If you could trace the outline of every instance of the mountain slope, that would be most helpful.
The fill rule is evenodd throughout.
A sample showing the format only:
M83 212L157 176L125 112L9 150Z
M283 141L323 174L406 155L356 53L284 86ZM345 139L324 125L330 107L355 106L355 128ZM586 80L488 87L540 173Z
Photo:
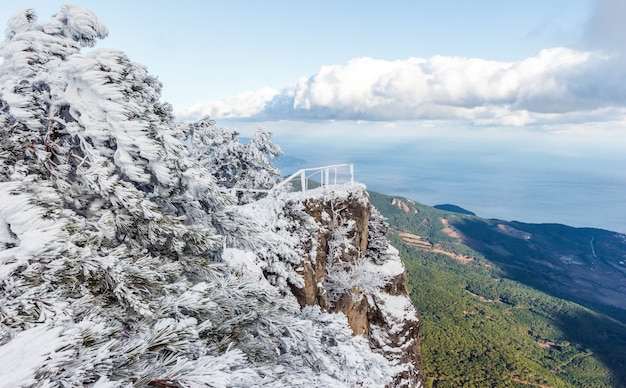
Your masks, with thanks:
M620 262L626 252L623 235L595 229L579 229L558 225L537 225L491 220L434 209L407 199L370 193L372 202L388 220L395 233L391 241L398 248L407 268L409 285L413 302L422 315L422 343L424 374L427 385L442 387L471 386L561 386L568 387L591 386L607 387L626 386L626 327L625 310L613 293L619 294L625 280ZM594 287L609 298L603 298L593 291ZM592 237L595 255L591 248Z
M191 124L175 121L170 105L160 101L161 82L120 51L108 49L82 50L108 35L106 29L89 10L67 4L48 21L38 22L34 10L24 9L10 19L0 49L0 222L0 385L12 387L88 386L107 387L153 386L182 387L317 386L321 387L384 386L405 371L413 379L407 386L420 385L418 364L403 363L373 347L371 341L353 330L346 314L311 306L301 306L291 289L306 285L299 271L305 243L314 244L302 230L317 231L305 218L290 218L283 206L289 193L275 190L266 200L271 222L261 225L245 205L260 200L259 189L273 187L279 174L269 160L280 152L267 131L260 131L245 145L239 142L234 131L219 129L210 118ZM367 294L381 309L384 320L395 328L405 321L417 322L415 311L405 294L398 310L381 301L389 293L379 287ZM369 280L389 261L396 277L404 274L402 265L383 234L378 233L378 248L392 253L367 257L374 250L359 251L358 259L368 268ZM343 263L337 263L337 278L349 274ZM355 200L368 202L363 188ZM350 244L335 249L341 258ZM386 288L388 278L383 276L378 284ZM415 345L414 338L406 338L407 347ZM293 208L302 213L302 203ZM349 227L338 228L348 234Z

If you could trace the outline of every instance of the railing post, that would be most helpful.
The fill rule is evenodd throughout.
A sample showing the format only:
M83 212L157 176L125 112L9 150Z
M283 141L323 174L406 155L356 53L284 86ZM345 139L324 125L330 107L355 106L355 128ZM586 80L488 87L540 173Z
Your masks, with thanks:
M330 168L325 168L323 172L325 176L325 182L327 188L330 184L329 176Z
M337 184L339 172L338 171L340 167L343 172L346 167L349 167L350 177L350 183L354 182L354 164L342 164L340 165L333 165L322 167L306 169L300 169L276 185L272 190L276 189L278 187L283 186L290 182L295 180L300 175L301 192L306 193L308 189L307 184L308 179L307 172L311 172L311 176L320 174L320 187L326 187ZM331 183L330 174L330 170L333 169L334 173L333 181Z

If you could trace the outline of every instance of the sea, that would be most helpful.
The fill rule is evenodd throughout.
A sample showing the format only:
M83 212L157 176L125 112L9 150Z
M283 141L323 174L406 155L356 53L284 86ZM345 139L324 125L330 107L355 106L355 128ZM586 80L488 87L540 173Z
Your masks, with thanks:
M468 128L456 123L408 123L335 122L301 123L285 121L260 124L274 133L273 141L283 149L285 156L276 162L284 176L299 169L346 163L354 164L355 179L371 190L386 194L407 197L425 205L454 204L485 218L532 223L555 223L578 227L590 227L626 233L626 137L621 132L550 132L542 129L496 128ZM250 129L251 123L240 123L240 127Z

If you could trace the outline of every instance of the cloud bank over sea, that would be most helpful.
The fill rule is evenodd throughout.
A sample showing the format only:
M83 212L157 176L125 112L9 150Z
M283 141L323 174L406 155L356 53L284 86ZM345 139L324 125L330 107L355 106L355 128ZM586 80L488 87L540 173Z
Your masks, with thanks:
M195 119L208 115L216 119L228 119L258 121L301 120L358 120L381 121L416 120L462 120L476 126L503 126L512 127L531 126L558 127L597 123L604 123L606 128L624 128L626 119L626 24L621 22L626 6L621 0L598 0L594 4L589 20L581 26L580 35L570 47L547 48L528 58L509 62L477 58L435 55L429 58L413 57L396 60L359 57L345 63L322 66L317 73L300 79L281 89L266 87L216 101L200 103L177 110L179 117Z
M623 121L626 117L626 93L623 86L626 78L626 68L621 55L576 50L565 48L544 49L537 55L518 62L489 61L484 59L436 56L428 59L418 58L390 61L365 57L354 59L344 65L323 66L318 73L281 90L266 88L218 101L195 105L178 111L179 116L193 118L209 115L217 119L284 120L368 120L377 121L422 119L429 120L467 119L477 125L495 125L518 126L567 122L572 123L595 121Z

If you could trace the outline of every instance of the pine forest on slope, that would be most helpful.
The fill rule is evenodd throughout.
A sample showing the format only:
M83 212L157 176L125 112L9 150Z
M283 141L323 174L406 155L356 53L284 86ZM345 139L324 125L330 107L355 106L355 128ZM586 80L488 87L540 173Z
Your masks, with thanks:
M233 131L219 127L209 118L190 124L175 121L170 105L160 101L160 82L116 49L80 50L107 36L107 29L87 10L67 5L49 21L39 23L33 10L24 10L10 19L0 51L0 274L0 370L4 383L29 386L61 384L111 387L135 385L230 386L318 386L383 385L391 380L390 364L360 336L354 336L344 315L327 313L315 305L301 308L290 289L299 282L298 265L304 240L309 241L314 229L302 231L303 210L285 200L257 201L261 195L245 189L268 189L281 178L270 160L281 152L262 128L244 145ZM424 365L427 385L442 387L473 386L626 386L626 307L623 302L625 236L596 229L579 229L556 225L536 225L491 220L433 209L408 200L371 193L371 200L394 228L391 238L405 260L413 301L423 316ZM264 204L268 225L259 227L253 203ZM342 283L329 278L328 290ZM359 268L369 275L373 268Z
M626 306L624 300L626 281L626 235L597 229L575 228L553 224L528 224L484 219L469 215L439 210L408 199L370 192L372 203L386 217L394 232L391 239L400 252L406 266L411 297L422 318L422 342L423 364L426 386L439 387L529 386L548 387L626 387Z

